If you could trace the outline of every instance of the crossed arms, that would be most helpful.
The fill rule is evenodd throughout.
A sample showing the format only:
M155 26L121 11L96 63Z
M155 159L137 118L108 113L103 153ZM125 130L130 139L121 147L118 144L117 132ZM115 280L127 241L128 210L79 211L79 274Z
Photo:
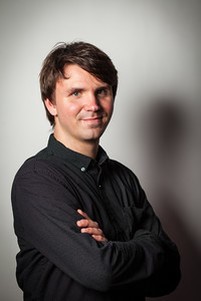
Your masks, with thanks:
M146 200L142 220L146 217L150 219L149 227L142 223L142 227L138 229L128 241L112 241L108 239L97 222L91 219L83 210L79 209L77 199L72 191L66 189L66 184L62 184L61 176L57 178L53 177L48 170L35 170L29 170L18 175L13 186L13 206L15 221L15 227L18 237L23 238L21 246L23 248L25 243L32 246L42 254L64 273L84 286L96 290L104 292L112 289L119 288L125 289L129 287L135 292L142 292L148 296L154 296L166 294L172 291L177 285L180 279L179 256L176 246L171 242L164 232L159 221Z

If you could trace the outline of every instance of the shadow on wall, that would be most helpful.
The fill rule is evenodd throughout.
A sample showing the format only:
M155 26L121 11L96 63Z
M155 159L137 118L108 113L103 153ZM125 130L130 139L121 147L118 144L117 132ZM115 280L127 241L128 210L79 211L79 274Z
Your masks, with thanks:
M154 207L159 215L164 227L169 235L176 243L179 249L181 256L182 279L177 289L169 295L158 298L149 298L146 300L167 301L197 301L201 300L200 280L201 260L201 254L198 243L196 243L196 238L191 233L188 222L183 211L185 203L189 202L189 195L185 196L185 189L183 185L191 185L186 179L182 180L183 174L188 172L186 162L186 158L190 156L188 147L189 139L192 144L192 118L186 106L186 102L182 102L176 98L168 97L158 99L150 104L143 114L140 117L141 135L146 165L149 174L149 186L152 194L151 199L154 200ZM192 206L194 206L193 201L194 195L192 194L191 198ZM192 219L189 213L189 219Z
M181 263L182 277L181 281L179 285L175 291L169 295L159 298L155 299L157 301L191 301L197 301L201 300L200 280L201 260L201 256L200 251L190 233L186 225L181 213L178 214L171 205L172 201L178 202L172 195L165 194L160 196L160 200L162 201L161 207L162 207L159 211L159 215L165 229L168 233L171 238L175 241L179 249L181 257ZM154 299L149 299L148 300L153 301Z

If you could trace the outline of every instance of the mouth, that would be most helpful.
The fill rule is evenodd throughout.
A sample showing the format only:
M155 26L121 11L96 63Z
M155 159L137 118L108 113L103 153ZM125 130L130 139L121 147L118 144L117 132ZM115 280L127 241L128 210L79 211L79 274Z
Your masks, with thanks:
M88 122L92 121L91 122L99 120L102 120L103 116L104 115L96 115L92 116L86 116L81 119L84 121L90 121Z
M83 118L84 121L93 121L102 119L102 116L94 116L96 117L91 117Z
M102 116L98 116L88 117L82 118L82 121L86 124L90 126L100 126L102 123L103 116L101 115Z

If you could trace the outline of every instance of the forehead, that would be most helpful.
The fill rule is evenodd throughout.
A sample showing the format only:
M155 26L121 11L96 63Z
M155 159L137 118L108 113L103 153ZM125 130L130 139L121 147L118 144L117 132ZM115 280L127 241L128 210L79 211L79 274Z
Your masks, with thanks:
M64 67L64 78L63 80L67 83L88 84L101 86L107 84L105 83L88 72L79 66L78 65L72 64L73 65L68 65Z

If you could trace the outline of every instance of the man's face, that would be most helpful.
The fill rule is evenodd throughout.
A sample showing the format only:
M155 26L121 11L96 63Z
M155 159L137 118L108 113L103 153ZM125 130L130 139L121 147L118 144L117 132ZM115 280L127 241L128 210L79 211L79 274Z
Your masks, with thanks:
M90 142L97 144L100 137L106 128L112 115L114 102L113 98L112 89L109 85L99 80L86 71L81 68L77 65L70 65L65 68L65 78L62 78L57 82L55 92L55 100L52 104L48 98L45 102L46 106L49 111L55 118L55 124L54 133L56 138L68 147L72 149L77 149L77 145Z

